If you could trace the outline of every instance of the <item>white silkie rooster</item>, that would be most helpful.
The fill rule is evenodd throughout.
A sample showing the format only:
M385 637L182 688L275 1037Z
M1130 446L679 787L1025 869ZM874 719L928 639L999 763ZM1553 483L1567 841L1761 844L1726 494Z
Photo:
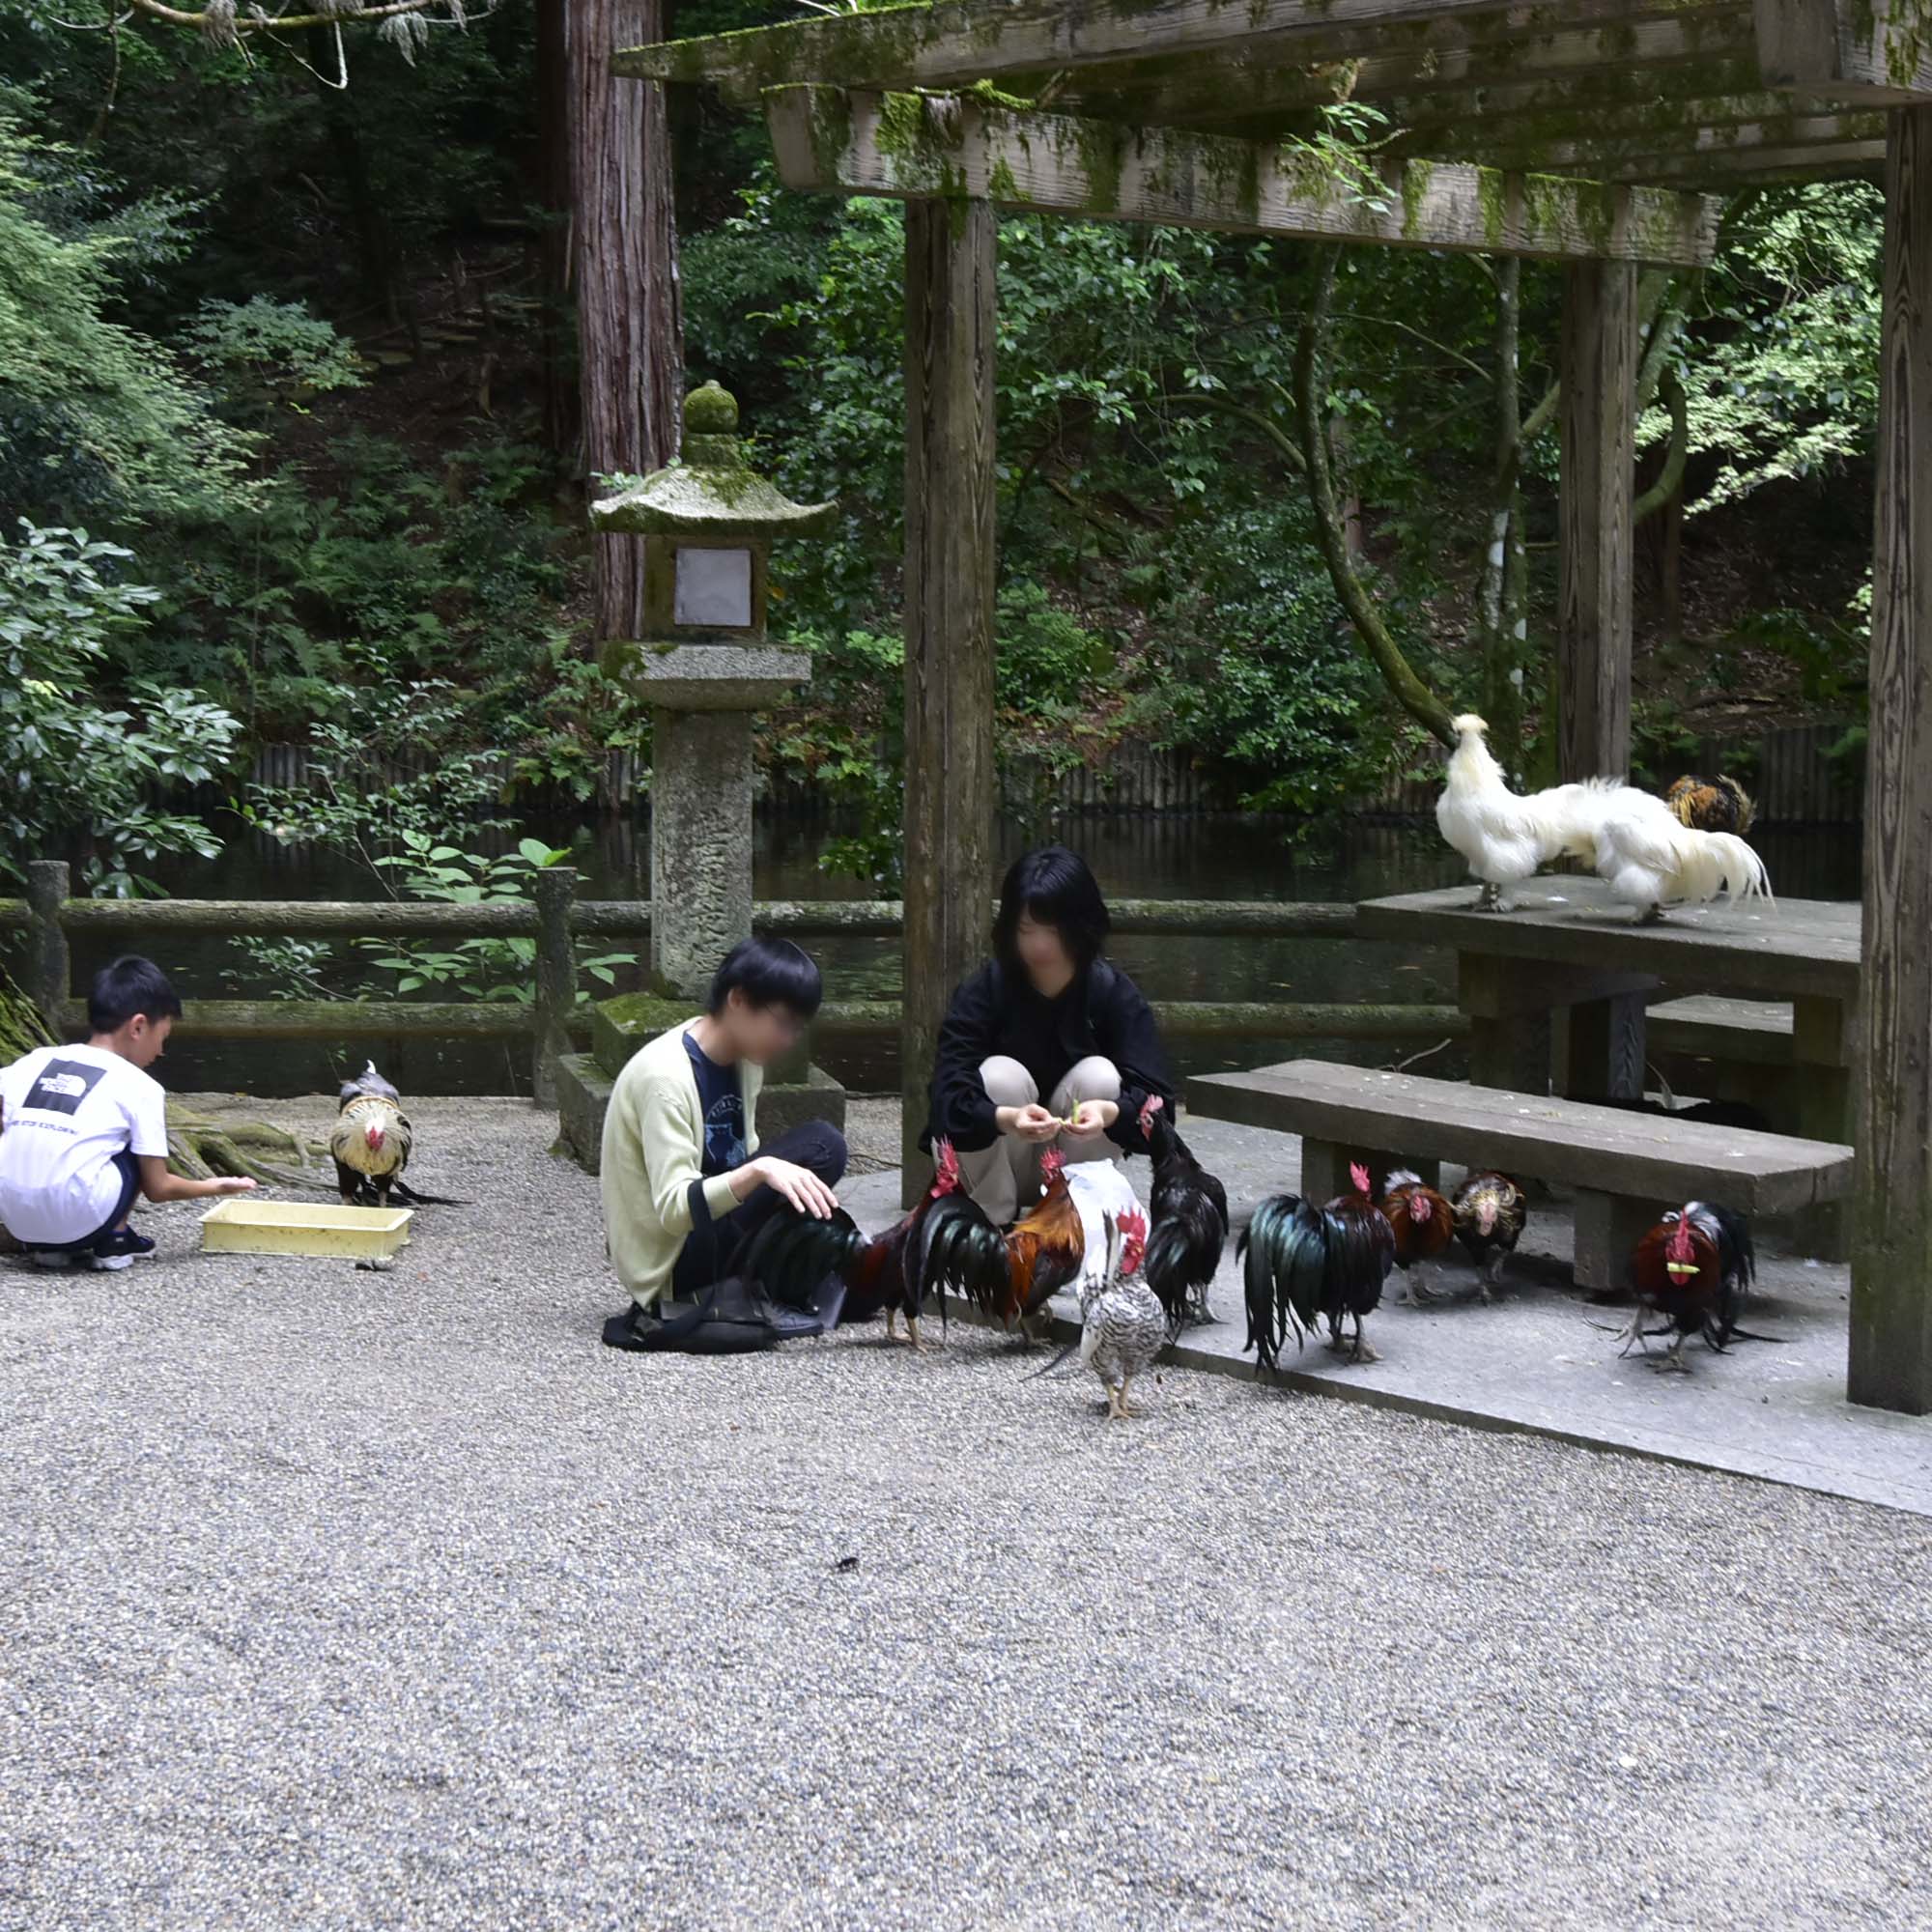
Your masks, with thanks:
M1108 1271L1108 1224L1122 1225L1126 1217L1140 1215L1144 1234L1147 1215L1122 1164L1110 1159L1066 1164L1063 1172L1083 1227L1084 1250L1079 1271L1067 1291L1078 1296L1096 1284L1105 1284Z
M1637 908L1641 920L1658 919L1663 903L1709 900L1725 891L1738 898L1770 892L1764 866L1750 847L1735 835L1701 832L1683 825L1663 801L1615 779L1592 779L1521 796L1512 793L1486 743L1486 723L1469 714L1452 722L1459 740L1447 762L1447 781L1437 807L1438 828L1484 884L1478 909L1501 910L1501 888L1527 878L1561 856L1588 862L1617 898Z

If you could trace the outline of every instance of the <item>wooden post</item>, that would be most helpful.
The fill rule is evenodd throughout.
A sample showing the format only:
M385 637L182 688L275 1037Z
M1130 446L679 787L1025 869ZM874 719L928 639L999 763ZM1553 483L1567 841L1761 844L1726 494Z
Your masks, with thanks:
M923 1190L926 1168L918 1151L938 1032L953 986L986 950L994 827L995 359L996 221L988 202L914 200L906 205L905 275L906 485L905 489L904 899L902 1063L904 1199L907 1206Z
M566 1025L575 1000L577 976L571 914L578 877L576 868L562 866L539 869L533 881L538 922L536 947L532 1080L534 1100L540 1105L553 1106L556 1098L556 1061L571 1048Z
M34 861L27 866L27 901L31 925L28 990L46 1026L59 1037L65 1031L65 1007L71 992L71 967L68 939L59 919L71 892L70 866L60 861Z
M1870 649L1871 735L1867 756L1861 979L1861 1075L1858 1087L1848 1394L1854 1402L1918 1414L1932 1410L1932 952L1925 940L1932 914L1932 106L1896 109L1889 114L1876 530Z
M1633 531L1636 350L1636 270L1631 264L1597 260L1566 267L1561 344L1558 681L1559 778L1565 781L1627 773L1630 761ZM1641 1094L1645 1058L1644 1005L1639 995L1606 999L1594 1013L1575 1009L1564 1022L1577 1041L1571 1075L1593 1092L1621 1098Z

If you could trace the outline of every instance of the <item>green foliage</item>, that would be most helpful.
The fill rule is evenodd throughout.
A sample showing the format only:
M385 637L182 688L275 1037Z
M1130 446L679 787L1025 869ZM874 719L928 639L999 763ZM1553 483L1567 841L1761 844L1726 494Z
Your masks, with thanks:
M89 893L128 896L153 887L134 867L170 853L215 854L220 845L200 820L157 809L147 801L149 787L191 788L211 781L232 755L238 721L198 693L137 680L119 703L101 696L115 642L139 627L156 592L113 576L130 553L73 530L38 527L22 520L19 542L0 544L0 876L20 879L30 859L72 855Z
M1697 321L1688 381L1691 451L1713 459L1713 471L1689 507L1708 511L1775 482L1833 475L1869 454L1877 422L1884 198L1872 185L1854 182L1810 185L1748 199L1734 212L1724 230L1723 247L1707 279L1707 308ZM1662 423L1653 421L1646 434L1662 435Z
M0 498L43 524L92 524L119 529L237 513L249 501L243 471L251 443L217 416L210 397L165 346L109 317L122 272L170 258L179 245L179 200L136 203L116 219L98 218L95 192L70 152L27 134L5 96L0 96Z
M265 418L278 407L300 407L315 395L361 384L360 365L352 345L327 322L312 315L304 302L278 302L262 295L241 303L210 298L185 333L189 351L220 389L230 412L251 419Z

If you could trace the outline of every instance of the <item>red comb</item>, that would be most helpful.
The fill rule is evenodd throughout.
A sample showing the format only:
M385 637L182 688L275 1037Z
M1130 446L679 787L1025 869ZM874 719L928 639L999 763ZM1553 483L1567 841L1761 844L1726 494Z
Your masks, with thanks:
M958 1190L962 1182L956 1153L950 1141L942 1138L934 1143L936 1173L932 1192L937 1196Z
M1130 1208L1122 1211L1118 1221L1122 1236L1121 1274L1130 1276L1139 1270L1146 1252L1148 1223L1145 1215L1136 1208Z
M1359 1163L1351 1163L1350 1171L1352 1186L1356 1192L1366 1195L1371 1192L1371 1179L1367 1169Z
M1049 1146L1042 1151L1040 1157L1042 1179L1048 1182L1060 1178L1065 1166L1065 1155L1059 1149Z

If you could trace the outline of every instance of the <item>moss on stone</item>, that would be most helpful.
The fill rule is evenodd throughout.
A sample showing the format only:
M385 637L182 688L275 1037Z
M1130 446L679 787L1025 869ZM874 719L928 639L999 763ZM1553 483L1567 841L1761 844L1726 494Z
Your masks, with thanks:
M738 427L739 412L735 398L713 379L690 392L684 401L683 421L686 430L707 435L733 433Z

